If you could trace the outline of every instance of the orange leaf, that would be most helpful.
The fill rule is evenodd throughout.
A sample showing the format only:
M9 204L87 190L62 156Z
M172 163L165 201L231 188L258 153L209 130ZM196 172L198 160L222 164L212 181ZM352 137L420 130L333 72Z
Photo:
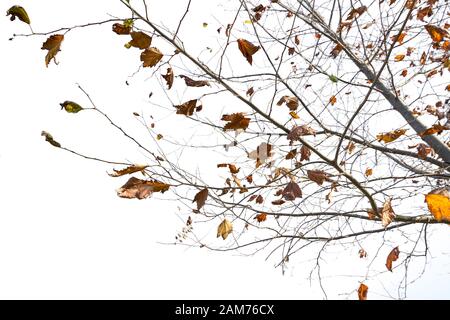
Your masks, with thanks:
M403 54L399 54L394 57L395 62L399 62L403 60L405 57L405 55Z
M246 58L250 65L252 65L252 57L260 48L261 47L257 46L254 45L250 42L244 39L238 39L237 41L239 49L244 56Z
M172 68L169 67L167 70L167 73L164 75L161 76L165 79L168 86L168 90L170 90L173 84L174 78L174 74Z
M125 46L127 47L125 48L135 47L141 49L146 49L151 45L152 39L151 37L146 34L142 32L130 32L130 37L131 35L132 40L128 42Z
M381 218L383 227L385 228L392 222L396 215L395 214L391 205L391 198L388 198L383 205L382 211L381 214Z
M393 42L397 42L401 45L403 42L406 35L406 33L404 32L399 35L395 35L391 37L391 39Z
M401 72L401 76L406 77L407 75L407 71L408 73L407 69L405 69Z
M154 180L155 181L150 180L146 181L147 180L141 180L132 176L122 187L117 190L117 196L124 198L131 198L144 199L152 195L153 192L159 192L163 193L169 189L170 185Z
M358 296L359 300L367 300L368 288L368 286L362 283L361 283L358 289Z
M144 169L148 167L148 165L132 165L124 169L120 170L113 169L114 171L114 173L110 174L108 173L109 176L114 177L119 177L124 175L131 174L137 172L143 171Z
M197 100L198 99L194 99L186 102L181 105L174 106L177 110L176 114L182 114L188 116L192 116L196 108Z
M259 213L261 214L257 214L254 219L256 219L258 222L262 222L267 220L267 214L265 213Z
M400 253L399 248L398 246L393 249L392 250L387 257L386 264L387 269L392 272L392 263L398 259Z
M376 136L378 140L379 141L383 141L386 143L392 142L397 139L401 136L405 134L407 130L405 129L399 129L385 133L379 134Z
M196 194L193 201L191 202L196 202L197 204L197 210L200 210L204 205L208 197L208 193L209 194L207 187Z
M159 49L158 49L154 47L146 49L141 53L140 59L143 63L144 68L145 67L152 67L154 66L162 59L163 55L159 50Z
M335 95L331 96L333 97L330 97L329 101L331 105L334 105L337 101L337 99Z
M427 129L423 132L418 135L422 137L424 136L431 135L436 133L439 134L443 131L445 130L449 130L450 128L449 128L438 123L436 124L435 124L431 127Z
M436 26L430 25L425 25L425 28L429 34L433 41L438 42L442 41L444 38L445 37L449 37L449 35L447 31L446 30Z
M450 191L446 188L440 188L432 191L425 196L425 200L427 203L429 211L432 213L436 220L440 222L445 221L450 223Z
M234 113L230 115L226 114L222 116L221 120L224 121L228 121L224 128L224 131L229 130L244 130L248 127L250 122L250 118L245 117L244 113L240 112L241 113Z
M57 63L55 59L56 54L60 51L60 47L62 42L64 39L64 35L58 34L57 34L50 36L43 44L41 50L48 50L48 52L45 58L45 61L47 68L52 58L54 61L56 65Z

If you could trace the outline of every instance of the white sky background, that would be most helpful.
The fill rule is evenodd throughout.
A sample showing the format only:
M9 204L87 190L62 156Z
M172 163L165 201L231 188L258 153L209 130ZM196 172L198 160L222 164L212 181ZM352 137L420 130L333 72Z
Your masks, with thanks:
M140 131L131 112L145 112L150 108L147 102L149 92L154 90L145 81L151 72L145 70L132 79L128 79L139 67L139 51L122 47L128 38L117 36L111 32L111 24L70 31L57 58L60 64L46 67L44 61L45 52L40 49L46 37L40 36L7 40L14 33L29 33L28 26L18 21L11 22L4 16L0 21L1 60L0 161L0 298L47 298L198 299L320 299L324 297L316 281L308 282L309 271L300 263L310 257L298 257L299 264L291 263L284 277L279 269L274 269L272 261L264 262L265 254L248 257L240 256L236 253L218 253L179 246L162 245L157 242L171 242L184 223L177 215L177 203L154 199L140 201L117 198L115 191L125 180L113 179L106 174L112 167L79 158L47 144L40 135L42 130L48 131L63 145L89 155L96 155L116 161L142 159L134 147L103 120L92 113L84 112L74 115L60 111L59 103L71 99L87 106L88 102L75 85L80 82L99 106L124 127ZM0 12L15 4L23 5L30 15L34 31L41 32L82 23L108 19L107 13L123 17L126 13L119 1L84 1L3 1ZM409 298L450 298L448 234L437 233L430 240L433 255L425 275L409 287ZM363 262L350 250L325 263L330 270L335 269L338 276L326 279L325 288L329 298L357 298L356 291L364 273ZM222 1L194 1L191 13L191 38L184 38L186 44L196 45L199 33L206 32L201 22L208 22L213 33L218 27L210 12L211 7L218 15L217 4ZM149 1L151 13L161 9L161 17L168 25L181 17L186 1ZM387 298L383 286L390 288L396 275L390 273L365 282L369 287L369 298ZM183 121L184 117L172 117L173 121ZM215 224L211 229L211 237L215 238Z

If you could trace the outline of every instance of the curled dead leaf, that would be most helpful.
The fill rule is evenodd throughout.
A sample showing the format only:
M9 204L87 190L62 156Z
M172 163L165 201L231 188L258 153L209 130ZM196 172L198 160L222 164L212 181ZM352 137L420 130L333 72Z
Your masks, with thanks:
M131 30L131 26L125 26L124 24L116 23L114 25L113 23L112 30L113 32L119 35L126 35L130 34Z
M61 144L54 140L53 136L49 133L45 131L42 131L41 134L41 136L44 136L46 141L50 143L53 146L59 148L61 147Z
M240 50L244 57L246 58L250 65L252 65L252 57L260 48L261 47L257 46L254 45L250 42L244 39L238 39L237 41L239 50Z
M159 192L163 193L169 189L170 185L160 182L156 180L143 180L133 177L131 177L124 185L117 190L117 194L119 197L132 199L130 198L144 199L149 197L155 192Z
M376 137L378 141L382 141L386 143L392 142L394 141L406 133L407 129L396 129L396 130L385 133L379 134Z
M358 289L358 296L359 300L367 300L368 288L368 286L362 283L361 283Z
M173 84L174 80L174 76L173 69L169 67L167 70L166 74L161 76L165 79L165 80L167 84L168 88L168 90L170 90Z
M281 106L284 102L289 109L289 110L293 111L297 110L298 106L299 106L299 102L297 98L298 97L291 96L293 97L288 96L284 96L280 98L280 99L277 103L278 106Z
M108 173L109 176L114 177L119 177L124 175L131 174L136 172L140 172L147 168L149 166L147 165L131 165L124 169L120 170L113 169L114 173Z
M141 49L146 49L151 45L152 39L151 37L143 32L138 31L140 32L130 32L130 37L131 35L132 40L128 42L125 46L126 48L135 47Z
M209 193L208 189L206 188L196 194L193 201L191 202L196 202L197 204L197 210L200 210L204 205L208 197Z
M398 246L391 250L391 251L387 257L386 264L387 269L392 272L392 263L398 259L400 253L399 248Z
M54 60L55 64L58 64L55 59L56 54L60 51L61 44L64 39L64 35L60 34L54 34L56 35L51 35L43 44L41 49L44 50L48 50L48 52L45 58L45 62L47 67L52 59Z
M224 219L220 224L218 227L217 233L217 237L222 237L224 241L228 236L228 235L232 233L233 229L232 223L230 222L226 219Z
M314 135L315 137L316 131L310 127L306 125L302 125L300 126L294 126L288 134L287 137L287 139L291 141L291 142L299 140L300 136Z
M190 87L197 87L210 86L209 82L204 80L194 80L190 78L189 77L184 75L180 75L180 78L184 79L186 85Z
M396 215L394 211L393 210L391 203L391 198L389 198L384 202L381 214L381 218L383 227L385 228L392 222Z
M26 11L23 7L16 5L8 9L7 14L7 16L11 15L10 20L13 21L14 21L16 17L23 22L27 23L25 24L30 24L30 19Z
M150 47L152 48L145 49L141 54L140 59L143 63L144 68L145 67L152 67L154 66L162 59L163 55L160 51L160 50L154 47Z
M197 99L192 99L194 100L190 100L180 105L175 106L176 110L177 108L176 114L180 114L188 116L192 116L194 112L196 109Z

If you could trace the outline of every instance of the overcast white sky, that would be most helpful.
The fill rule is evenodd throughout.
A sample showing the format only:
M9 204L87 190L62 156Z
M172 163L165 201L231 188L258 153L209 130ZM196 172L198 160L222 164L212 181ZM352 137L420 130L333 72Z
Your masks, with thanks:
M88 104L76 86L79 82L109 114L126 126L136 124L131 112L145 110L147 95L153 89L146 86L145 75L139 75L130 80L132 86L126 86L125 81L138 67L138 52L123 49L124 38L115 37L110 30L112 24L69 32L58 58L60 65L46 68L44 62L45 51L40 50L45 37L18 38L8 42L13 33L29 33L28 25L2 17L0 21L1 60L0 159L0 298L72 298L173 299L177 298L210 299L243 298L248 299L320 299L324 297L316 281L309 281L301 265L291 265L284 276L269 262L264 261L264 253L247 258L233 253L213 253L205 250L163 245L158 242L170 242L183 225L177 215L177 203L152 199L141 201L119 199L114 190L124 182L111 178L105 173L112 168L85 160L51 147L39 136L42 130L48 131L61 143L89 155L99 155L118 160L140 158L135 149L101 119L88 113L68 114L59 110L59 102L73 100ZM27 7L35 31L46 31L66 26L108 18L107 13L122 16L125 12L118 1L3 1L1 10L6 11L13 3ZM448 235L442 233L430 240L435 246L427 273L409 288L409 298L450 298ZM329 261L327 265L343 272L325 282L328 298L357 298L356 291L360 280L357 269L363 262L352 256ZM198 5L192 12L198 24L198 32L202 32L201 22L215 23L207 6L215 8L220 1L194 1ZM389 274L382 278L365 282L370 286L369 298L387 298L383 286L389 287L396 276ZM176 6L184 1L172 1L157 2L159 7L151 6L151 10L161 10L165 20L176 19L182 10Z

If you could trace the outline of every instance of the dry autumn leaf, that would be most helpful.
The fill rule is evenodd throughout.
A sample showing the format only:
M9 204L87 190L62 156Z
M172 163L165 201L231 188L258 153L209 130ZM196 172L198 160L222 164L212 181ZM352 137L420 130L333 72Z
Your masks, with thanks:
M449 189L444 187L445 188L439 188L432 191L425 196L425 200L427 204L429 210L433 215L438 222L444 221L450 223L450 193Z
M10 20L13 21L14 21L16 17L23 22L30 24L30 19L26 11L23 7L16 5L14 6L12 6L7 12L7 16L11 15Z
M230 115L226 114L222 116L221 120L223 121L227 121L228 122L224 127L224 131L231 130L244 130L248 127L250 122L250 118L245 117L245 113L239 112L241 113L234 113Z
M252 65L252 57L260 48L261 47L257 46L254 45L250 42L244 39L238 39L237 41L239 49L244 56L246 58L250 65Z
M64 35L60 34L54 34L56 35L51 35L43 44L41 49L44 50L48 50L48 52L45 58L45 61L47 68L52 58L54 61L56 65L57 63L55 59L56 54L60 51L60 47L62 42L64 39Z
M335 95L331 96L333 97L330 97L329 101L332 106L337 102L337 99Z
M250 97L251 96L254 94L254 89L255 88L251 87L246 91L246 95Z
M322 185L324 181L332 182L332 180L328 177L331 176L327 173L321 170L307 170L307 175L310 180L315 182L319 185Z
M296 112L294 111L290 111L289 114L293 119L298 119L300 118Z
M190 87L197 87L210 86L209 82L204 80L194 80L184 75L180 75L180 78L184 79L186 85Z
M301 198L302 196L302 192L298 184L292 181L287 184L287 186L283 189L282 193L282 197L286 200L289 201L293 201L297 198Z
M391 250L391 251L387 257L386 264L387 269L392 272L392 263L398 259L400 253L399 248L398 246Z
M152 67L154 66L162 59L163 55L160 51L160 50L154 47L151 48L145 49L141 54L140 59L143 63L144 68L145 67Z
M197 210L200 210L204 205L208 197L209 192L207 188L205 188L196 194L193 201L191 202L196 202L197 204Z
M300 136L314 135L315 137L316 131L310 127L306 125L302 125L300 126L294 126L288 134L287 137L287 139L291 141L291 142L299 140Z
M425 25L425 28L434 42L438 42L442 41L445 37L449 37L448 31L439 27L432 25Z
M192 99L194 100L190 100L180 105L175 106L176 110L177 108L176 114L180 114L188 116L192 116L196 108L197 100L198 99Z
M173 84L174 80L174 74L172 68L169 67L167 70L166 74L161 76L165 79L165 80L167 84L168 88L168 90L170 90Z
M407 129L399 129L385 133L379 134L376 137L378 141L382 141L386 143L392 142L394 141L406 133Z
M358 252L360 258L366 258L367 256L367 252L363 249L361 248Z
M113 32L119 35L126 35L130 34L131 30L131 26L125 26L124 24L116 23L114 25L113 23L112 30Z
M144 169L148 167L148 165L131 165L124 169L120 170L113 169L114 173L108 173L109 176L114 177L119 177L124 175L131 174L137 172L143 171Z
M334 58L336 58L342 50L343 48L343 46L339 44L337 44L332 50L330 53L330 55Z
M133 177L131 177L124 185L117 190L117 196L124 198L130 198L128 199L135 198L141 200L149 197L155 192L159 192L163 193L169 189L170 185L154 180L143 180Z
M263 142L255 149L257 150L251 151L248 155L248 157L253 160L256 160L256 166L257 168L261 165L265 163L272 155L272 145Z
M311 150L307 147L303 145L300 150L301 158L300 157L300 162L305 161L303 160L309 161L310 159L311 154Z
M46 141L50 143L53 146L59 148L61 147L61 144L54 140L53 136L49 133L45 131L42 131L41 134L41 136L44 136Z
M399 54L394 57L395 62L399 62L404 60L405 56L405 54Z
M365 176L368 177L372 175L373 173L373 169L369 168L368 167L365 171Z
M427 129L423 132L422 132L418 135L422 137L425 136L435 134L437 133L438 134L442 133L445 130L449 130L450 128L449 128L438 123L436 124L435 124L431 127Z
M131 35L132 40L128 42L125 46L127 48L135 47L141 49L146 49L151 45L152 39L152 38L143 32L130 32L130 37Z
M235 174L239 173L240 169L238 168L233 164L225 163L220 163L222 164L217 164L217 168L221 168L228 167L230 172L230 173Z
M382 211L381 214L381 218L383 227L385 228L392 222L396 215L393 210L391 203L391 198L388 198L383 205Z
M361 283L358 289L358 296L359 300L367 300L368 288L368 286L362 283Z
M284 102L289 109L289 110L294 111L298 109L299 103L298 99L295 97L284 96L280 98L280 99L277 103L278 106L281 106Z
M259 213L261 214L257 214L254 218L255 219L260 223L266 221L267 219L267 214L265 213Z
M217 237L222 237L224 241L227 238L230 233L232 233L233 229L232 223L230 222L226 219L224 219L220 224L218 227L217 233Z

